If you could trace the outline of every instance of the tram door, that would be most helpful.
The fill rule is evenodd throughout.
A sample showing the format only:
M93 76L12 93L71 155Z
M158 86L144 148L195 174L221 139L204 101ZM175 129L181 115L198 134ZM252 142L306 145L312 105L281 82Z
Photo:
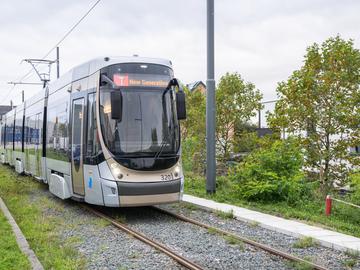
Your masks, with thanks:
M74 193L81 195L85 195L84 186L83 163L83 148L84 116L84 98L80 98L72 100L72 154L71 152L72 161L71 159L72 177L73 189Z

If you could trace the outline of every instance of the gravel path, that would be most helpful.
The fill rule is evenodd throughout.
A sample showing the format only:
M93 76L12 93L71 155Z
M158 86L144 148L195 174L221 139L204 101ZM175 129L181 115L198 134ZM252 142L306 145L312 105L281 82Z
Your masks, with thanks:
M186 203L180 203L182 204L164 205L160 207L193 218L202 222L252 239L289 253L295 254L303 258L311 259L314 262L324 266L330 269L351 269L347 264L349 262L354 260L354 258L342 252L321 246L316 246L305 248L294 248L293 245L299 240L297 238L269 230L261 227L256 224L252 224L234 219L225 219L218 216L217 214L201 209L195 207ZM357 257L357 262L352 269L356 269L360 269L360 261Z
M251 246L242 243L238 244L232 244L218 234L214 234L207 230L191 224L181 221L175 219L150 208L142 208L120 209L112 209L110 214L120 216L126 219L126 223L131 227L165 244L172 249L192 260L207 269L292 269L285 260L256 249Z

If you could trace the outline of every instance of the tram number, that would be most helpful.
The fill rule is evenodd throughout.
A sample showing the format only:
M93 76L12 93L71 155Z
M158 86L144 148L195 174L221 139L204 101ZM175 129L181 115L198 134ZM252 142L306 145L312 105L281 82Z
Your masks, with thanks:
M173 180L173 174L172 173L170 174L162 174L161 176L161 180L164 181L168 181Z

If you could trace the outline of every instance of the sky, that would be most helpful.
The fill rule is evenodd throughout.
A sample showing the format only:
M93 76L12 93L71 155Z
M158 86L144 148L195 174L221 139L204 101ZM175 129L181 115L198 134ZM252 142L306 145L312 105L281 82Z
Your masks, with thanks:
M215 66L216 82L227 72L238 72L244 80L254 83L263 94L263 101L276 99L276 91L277 83L287 79L293 71L301 67L306 48L315 42L319 43L338 34L345 39L353 39L356 48L360 48L360 1L311 0L215 0ZM141 56L168 58L173 62L175 76L185 84L200 80L206 82L206 0L102 0L89 15L60 45L60 74L64 73L73 67L93 58L101 56L116 56L137 54ZM13 101L15 105L21 103L21 91L25 90L25 99L41 90L41 86L33 86L19 85L14 88L7 82L20 80L31 68L29 64L21 61L26 58L42 58L86 12L96 0L46 0L0 0L0 104L5 105ZM23 81L30 82L39 82L35 72ZM52 78L55 79L56 67L52 66ZM55 60L55 50L47 58Z

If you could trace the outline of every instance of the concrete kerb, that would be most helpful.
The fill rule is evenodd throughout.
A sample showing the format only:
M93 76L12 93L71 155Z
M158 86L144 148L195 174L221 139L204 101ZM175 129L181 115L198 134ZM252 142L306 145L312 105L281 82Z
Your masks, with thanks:
M0 207L2 211L7 219L15 235L16 240L18 245L20 249L28 258L32 267L32 269L37 270L42 270L44 269L42 265L31 248L30 247L26 239L6 206L1 197L0 198Z
M320 245L342 251L360 251L360 238L358 238L340 233L317 227L306 224L296 221L286 219L243 208L206 199L184 194L183 201L193 204L203 209L212 211L217 210L227 212L232 211L235 218L242 221L250 223L255 222L261 227L267 229L288 235L295 237L311 237L318 241Z

